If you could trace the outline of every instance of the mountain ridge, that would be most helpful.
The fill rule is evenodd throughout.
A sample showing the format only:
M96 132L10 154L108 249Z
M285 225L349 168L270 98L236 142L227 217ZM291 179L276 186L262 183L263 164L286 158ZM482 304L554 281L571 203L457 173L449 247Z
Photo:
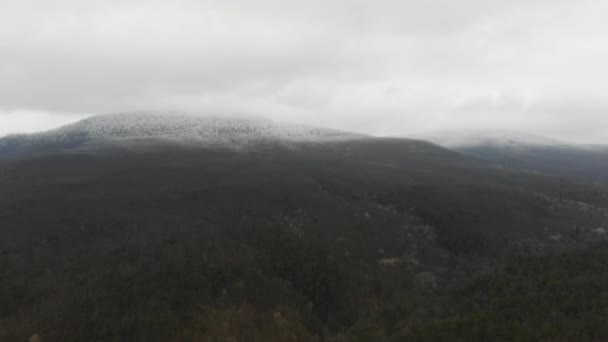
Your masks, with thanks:
M585 145L575 144L539 135L512 130L465 130L459 131L454 130L450 131L443 131L414 134L407 137L429 141L448 148L458 148L471 147L481 145L491 145L497 147L513 147L536 146L550 146L559 147L584 148Z
M96 115L71 124L43 132L26 134L13 134L0 138L0 155L13 155L22 153L43 151L48 149L81 147L92 144L128 142L132 144L155 140L176 143L194 144L212 146L244 147L261 143L286 143L338 141L369 138L363 134L324 128L276 122L260 117L203 115L189 112L142 111Z
M413 135L409 137L426 140L459 153L508 168L581 178L595 181L608 179L608 147L601 145L589 145L570 143L535 135L513 131L459 131L441 132Z

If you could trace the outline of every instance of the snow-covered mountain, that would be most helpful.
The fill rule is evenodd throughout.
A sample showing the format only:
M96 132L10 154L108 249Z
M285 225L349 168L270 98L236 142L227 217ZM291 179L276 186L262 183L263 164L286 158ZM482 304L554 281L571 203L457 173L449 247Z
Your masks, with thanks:
M258 117L236 117L204 116L191 113L175 112L132 112L130 113L108 114L95 116L52 130L40 133L11 135L0 139L0 154L14 154L60 148L69 148L102 144L128 144L132 145L143 142L158 141L216 146L242 147L269 142L286 143L309 142L324 142L357 139L365 139L365 135L343 131L292 124L280 123Z
M477 147L482 146L506 149L523 149L535 147L548 147L575 148L575 145L549 138L521 132L505 130L483 131L468 130L466 131L447 131L413 135L409 137L412 138L429 141L441 146L453 149Z
M511 168L543 172L547 173L596 179L608 179L608 149L598 146L572 144L549 138L513 131L450 131L413 135L408 137L422 140L426 140L461 153L499 165Z

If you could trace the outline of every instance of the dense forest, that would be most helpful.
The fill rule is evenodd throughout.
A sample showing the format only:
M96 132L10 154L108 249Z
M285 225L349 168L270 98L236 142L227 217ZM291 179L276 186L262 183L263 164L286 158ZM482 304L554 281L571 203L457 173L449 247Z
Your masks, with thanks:
M22 341L34 336L44 341L308 341L559 340L596 340L608 338L608 291L608 247L604 244L608 214L608 186L540 174L500 169L423 142L396 139L380 139L372 141L291 146L264 146L254 151L243 151L166 146L144 152L113 149L52 154L0 160L0 341Z

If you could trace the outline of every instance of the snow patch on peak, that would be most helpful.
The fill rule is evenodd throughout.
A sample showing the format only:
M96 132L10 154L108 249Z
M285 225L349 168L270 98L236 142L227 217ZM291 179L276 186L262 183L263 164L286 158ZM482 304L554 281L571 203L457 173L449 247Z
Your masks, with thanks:
M449 148L465 148L485 146L506 149L517 149L537 147L572 147L566 143L553 139L526 133L505 130L485 131L478 131L471 130L467 131L449 131L421 134L411 136L412 138L430 141L438 145Z
M44 146L55 146L60 145L69 147L92 143L113 143L156 140L208 145L223 145L241 147L256 143L273 142L328 142L368 138L365 135L337 130L274 122L270 120L258 117L201 115L196 113L180 112L153 112L149 111L98 115L46 132L11 136L0 140L0 148L7 145Z

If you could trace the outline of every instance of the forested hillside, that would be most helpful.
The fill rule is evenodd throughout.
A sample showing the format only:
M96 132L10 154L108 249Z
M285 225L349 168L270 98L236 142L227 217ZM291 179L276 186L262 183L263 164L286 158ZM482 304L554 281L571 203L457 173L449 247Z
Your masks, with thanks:
M161 145L151 150L105 149L65 152L0 161L0 273L0 340L21 341L37 333L45 341L88 340L228 340L380 340L406 338L432 339L451 336L486 336L568 338L575 336L607 337L600 323L605 319L601 283L605 276L602 264L608 202L607 188L552 177L502 170L423 142L400 139L381 139L288 146L269 144L245 151ZM530 315L507 316L532 306L532 298L540 304ZM544 330L531 329L541 323Z

